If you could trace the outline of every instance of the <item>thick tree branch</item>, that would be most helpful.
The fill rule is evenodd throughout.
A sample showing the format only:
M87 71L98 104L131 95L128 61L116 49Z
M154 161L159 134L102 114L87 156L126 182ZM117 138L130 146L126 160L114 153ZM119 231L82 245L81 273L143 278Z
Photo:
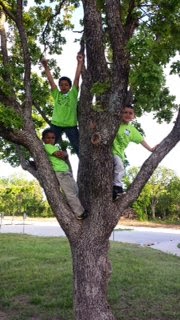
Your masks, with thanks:
M116 88L119 86L120 80L125 79L126 83L126 88L128 83L129 65L128 60L129 56L126 50L126 44L128 39L126 39L124 29L121 20L120 11L121 13L120 1L118 0L107 0L106 3L105 7L107 19L108 28L111 45L113 54L113 84L114 82Z
M80 230L83 226L82 221L78 221L75 216L66 203L60 191L59 185L56 177L49 162L47 155L44 150L42 143L37 137L35 133L31 131L31 134L25 130L18 130L14 131L11 129L7 129L2 125L0 123L0 136L9 141L14 143L18 146L23 146L28 149L34 160L36 165L37 172L32 171L32 167L29 171L29 165L26 164L24 159L21 156L22 165L31 173L38 178L39 183L43 188L47 197L49 203L56 217L64 231L71 241L77 242ZM73 223L73 230L71 227Z
M107 76L108 70L106 61L105 57L105 53L103 41L102 20L100 11L98 10L96 0L83 0L84 14L84 33L86 45L87 59L87 69L91 76L93 82L103 82L107 80Z

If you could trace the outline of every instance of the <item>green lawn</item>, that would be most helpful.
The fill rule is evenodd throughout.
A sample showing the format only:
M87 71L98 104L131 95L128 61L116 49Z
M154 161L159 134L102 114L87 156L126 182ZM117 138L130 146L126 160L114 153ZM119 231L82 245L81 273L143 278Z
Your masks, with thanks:
M68 243L65 238L34 237L25 235L1 234L0 237L0 320L73 320L72 301L72 278L71 255ZM145 248L134 245L111 242L110 258L112 262L113 272L111 280L109 284L109 301L118 320L180 320L180 259L175 256L166 254L150 248Z

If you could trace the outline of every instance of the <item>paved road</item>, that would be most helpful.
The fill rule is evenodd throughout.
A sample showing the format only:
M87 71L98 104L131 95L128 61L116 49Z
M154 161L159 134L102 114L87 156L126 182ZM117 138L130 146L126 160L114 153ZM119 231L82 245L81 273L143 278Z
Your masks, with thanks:
M155 249L158 249L162 251L175 254L180 256L180 250L177 246L180 241L180 230L166 228L158 228L136 227L118 226L113 232L110 238L112 240L127 243L135 243L144 246L149 246ZM27 223L14 222L14 224L7 224L3 223L0 227L0 233L22 233L37 236L52 236L54 237L65 236L63 231L57 223L37 223L37 222L30 224L31 223L25 224Z

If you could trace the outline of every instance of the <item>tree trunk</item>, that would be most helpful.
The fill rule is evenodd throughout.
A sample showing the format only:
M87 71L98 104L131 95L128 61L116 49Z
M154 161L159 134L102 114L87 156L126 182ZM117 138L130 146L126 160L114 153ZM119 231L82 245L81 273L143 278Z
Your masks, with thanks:
M78 320L115 320L110 307L107 301L107 290L108 280L111 274L111 264L108 258L109 240L107 240L103 243L100 242L100 239L89 239L86 234L83 234L83 238L79 240L77 245L72 247L73 264L74 278L74 297L75 319Z
M151 208L152 214L152 219L155 219L156 217L155 213L156 215L156 206L157 202L152 200Z

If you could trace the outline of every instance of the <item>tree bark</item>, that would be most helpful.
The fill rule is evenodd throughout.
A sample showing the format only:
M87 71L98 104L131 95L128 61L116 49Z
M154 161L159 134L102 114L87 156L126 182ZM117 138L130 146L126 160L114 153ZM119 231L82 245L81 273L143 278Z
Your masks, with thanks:
M85 318L90 320L116 320L112 313L110 306L107 300L107 292L108 280L111 274L111 264L108 258L109 241L107 240L103 243L99 241L101 239L89 239L85 233L79 242L78 240L78 245L72 247L73 264L74 278L74 294L75 316L76 320L84 320Z

